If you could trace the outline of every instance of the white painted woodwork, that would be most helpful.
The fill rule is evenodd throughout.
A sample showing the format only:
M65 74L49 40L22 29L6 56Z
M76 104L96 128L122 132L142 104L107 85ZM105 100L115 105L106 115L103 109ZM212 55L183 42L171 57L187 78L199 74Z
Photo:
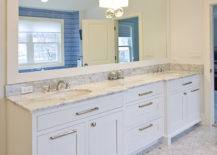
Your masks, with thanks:
M163 116L164 102L164 97L157 97L152 99L134 102L133 105L130 105L126 107L125 114L126 123L127 127L129 127L133 125L141 122L142 121L146 120L148 121L153 118L159 118Z
M83 49L83 64L87 64L88 66L95 65L106 64L115 63L115 38L114 21L106 20L84 20L82 21L83 39L83 43L82 41Z
M8 104L8 108L7 116L8 120L7 125L8 129L7 133L8 141L8 155L47 155L49 154L56 155L134 155L155 143L161 138L165 136L168 140L169 145L173 137L200 122L200 107L201 97L200 76L196 75L165 82L158 82L137 87L123 92L72 104L35 112L32 114L17 106L10 102Z
M126 102L129 103L133 101L145 99L147 99L154 96L159 95L163 93L163 82L158 82L156 83L150 84L139 87L132 89L128 90L126 97Z
M18 30L17 28L18 24L18 12L19 1L7 0L7 22L5 18L2 23L7 23L7 56L8 60L7 69L7 84L13 84L33 81L44 80L50 79L54 77L56 78L71 77L71 76L88 74L100 72L111 71L115 68L116 69L120 69L133 68L136 66L143 67L148 65L164 63L168 63L169 61L167 49L169 46L166 47L167 42L166 40L168 36L166 31L168 30L168 34L170 29L165 27L169 26L169 19L164 16L169 16L169 11L166 11L169 1L167 0L152 0L151 3L149 1L145 2L138 0L137 1L136 5L130 5L131 7L125 8L131 10L126 10L125 14L127 17L136 15L141 14L143 20L141 21L140 26L142 28L140 33L142 37L140 45L146 44L147 46L142 47L140 51L144 51L141 57L141 61L137 62L120 64L108 64L78 68L73 68L57 70L39 72L23 73L18 73L18 61L17 56L18 52L16 52L18 48L18 36L17 38ZM97 9L92 9L95 14ZM101 11L104 18L104 11ZM143 58L145 54L146 59ZM154 8L156 9L149 9Z
M156 120L149 122L143 123L136 127L129 130L128 131L126 136L127 136L126 140L126 144L125 148L127 149L127 154L133 154L134 152L135 151L145 147L145 146L150 144L157 140L158 139L162 137L163 133L163 120L159 119L160 120Z
M85 153L86 146L85 141L85 124L82 124L75 126L65 129L59 131L53 132L43 135L39 136L37 142L37 148L38 152L37 155L84 155Z
M174 91L182 89L190 89L194 86L199 86L200 84L200 79L199 75L195 75L197 76L192 76L178 79L167 82L167 90L170 91Z
M168 132L170 133L175 131L181 128L183 124L183 92L177 92L169 94L169 96L167 102L167 111L168 113L167 112L168 126Z
M191 124L195 122L196 121L200 121L200 114L201 96L200 98L201 94L200 90L197 86L196 88L192 89L188 93L186 97L187 97L186 104L186 109L183 110L187 111L187 115L184 116L187 116L186 122L189 124Z
M77 120L81 119L105 112L122 107L124 103L124 97L123 93L119 93L117 94L111 95L86 101L83 102L67 108L60 111L56 111L45 115L44 114L37 117L37 121L38 131L42 130L66 123Z
M200 77L199 75L195 75L195 76L188 77L177 80L174 80L167 82L167 92L166 115L165 122L167 122L166 127L166 131L165 133L168 140L168 144L170 144L172 138L201 121L200 111L201 101L201 92L200 81Z
M89 146L88 149L88 155L122 155L122 149L121 145L123 144L122 137L122 113L117 113L115 114L109 115L101 118L93 119L95 120L90 120L88 126L88 141Z

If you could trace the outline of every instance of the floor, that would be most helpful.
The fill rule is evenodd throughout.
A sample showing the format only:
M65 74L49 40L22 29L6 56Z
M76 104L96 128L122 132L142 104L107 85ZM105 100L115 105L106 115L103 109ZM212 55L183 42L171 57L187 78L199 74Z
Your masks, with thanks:
M185 133L185 135L175 140L171 146L167 146L163 144L158 146L158 147L148 152L143 153L143 155L217 155L217 128L211 127L210 127L201 126L197 127L193 130L187 133Z

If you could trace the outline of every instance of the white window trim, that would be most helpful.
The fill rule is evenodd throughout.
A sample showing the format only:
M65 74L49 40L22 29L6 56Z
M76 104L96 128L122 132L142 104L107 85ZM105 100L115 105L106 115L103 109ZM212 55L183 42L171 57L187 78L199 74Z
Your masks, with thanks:
M19 20L29 20L36 21L34 20L40 21L44 21L49 22L47 21L59 22L61 25L61 47L60 45L61 49L61 62L45 63L29 64L19 64L19 70L34 69L52 67L60 67L65 66L65 54L64 43L65 45L64 38L64 19L55 19L51 18L37 17L21 16L19 16ZM19 42L18 43L19 45Z

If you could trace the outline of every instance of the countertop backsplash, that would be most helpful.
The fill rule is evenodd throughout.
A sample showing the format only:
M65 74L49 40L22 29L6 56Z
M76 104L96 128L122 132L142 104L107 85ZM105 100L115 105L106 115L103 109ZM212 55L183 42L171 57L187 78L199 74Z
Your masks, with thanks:
M32 86L33 88L33 93L41 92L44 91L44 86L51 84L51 87L54 87L58 81L62 80L66 81L70 84L72 88L75 86L87 84L91 83L104 81L108 79L108 76L109 72L102 72L98 73L69 77L61 78L57 78L45 80L37 81L22 83L15 84L6 86L6 96L13 96L22 95L21 90L22 87ZM203 72L203 65L176 64L172 64L166 63L168 64L162 64L149 66L134 68L126 69L122 70L124 75L124 77L128 77L132 76L139 75L161 71L195 71L201 73Z

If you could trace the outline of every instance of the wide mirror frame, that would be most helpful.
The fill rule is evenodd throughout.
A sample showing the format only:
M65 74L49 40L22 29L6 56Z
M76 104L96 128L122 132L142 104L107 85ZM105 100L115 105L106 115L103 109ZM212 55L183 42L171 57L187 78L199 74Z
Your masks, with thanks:
M7 16L7 26L8 24L7 31L7 46L8 44L7 53L7 59L8 63L7 68L7 83L10 84L26 82L31 81L47 79L52 78L59 78L69 76L84 74L93 73L103 71L108 71L114 69L121 69L131 67L143 66L149 64L154 64L160 62L167 62L167 53L165 57L161 58L154 59L150 61L145 60L138 62L134 62L123 64L109 64L93 66L81 68L73 68L57 70L53 70L38 72L23 73L19 73L18 68L18 51L17 53L18 47L18 25L19 17L18 13L19 3L18 1L8 0L8 6L7 4L8 9ZM133 15L128 15L129 17L140 16L140 14L138 13ZM166 19L168 20L168 13L165 9L167 17ZM166 32L167 34L168 36L168 32ZM168 6L168 4L165 5ZM168 21L165 22L168 23ZM167 39L169 38L164 38Z

